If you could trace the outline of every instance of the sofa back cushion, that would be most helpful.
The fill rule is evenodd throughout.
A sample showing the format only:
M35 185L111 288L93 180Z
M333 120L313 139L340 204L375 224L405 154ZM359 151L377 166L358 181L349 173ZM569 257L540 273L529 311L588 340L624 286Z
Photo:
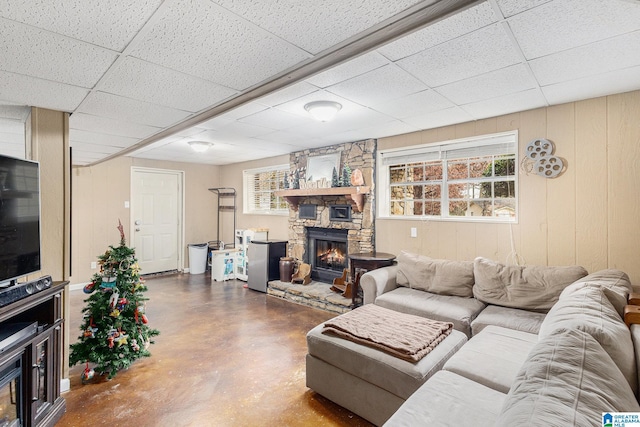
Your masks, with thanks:
M534 347L517 375L504 403L496 425L501 426L601 426L602 412L638 412L640 408L631 389L609 356L592 336L582 331L576 330L559 331L540 340Z
M434 259L424 256L402 251L397 260L398 265L397 280L398 285L422 290L442 295L468 297L473 297L474 274L473 261L457 261Z
M602 288L606 296L622 317L624 311L624 307L627 303L628 296L632 291L630 280L627 274L617 269L609 269L596 272L578 280L564 289L559 298L562 299L569 296L575 292L586 287L591 287Z
M630 332L620 316L605 294L611 290L593 287L585 287L561 298L558 302L549 312L543 321L539 333L540 340L565 330L580 330L592 336L608 354L621 372L633 391L636 392L638 387L637 371L633 344Z
M525 266L507 265L479 257L474 260L474 268L475 284L473 288L473 293L476 298L486 303L515 308L545 311L549 309L554 305L563 289L570 284L587 275L587 271L583 267L577 266L556 267L540 266Z

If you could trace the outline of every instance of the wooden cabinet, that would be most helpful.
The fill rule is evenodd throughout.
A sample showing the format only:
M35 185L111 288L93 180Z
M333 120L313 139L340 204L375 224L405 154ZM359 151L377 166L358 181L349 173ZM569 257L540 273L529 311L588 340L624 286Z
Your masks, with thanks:
M16 426L54 426L65 411L65 401L60 395L62 348L62 293L67 282L54 282L51 287L29 296L4 307L0 308L0 329L7 329L9 325L38 323L35 332L1 349L0 358L0 399L12 406L3 411L1 425Z

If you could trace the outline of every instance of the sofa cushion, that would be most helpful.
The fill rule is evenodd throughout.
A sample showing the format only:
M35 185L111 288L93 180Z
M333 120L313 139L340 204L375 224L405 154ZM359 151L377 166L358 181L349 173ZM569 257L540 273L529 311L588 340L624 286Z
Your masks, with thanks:
M577 266L556 267L540 266L526 266L506 265L479 257L474 260L474 268L475 284L473 288L473 293L476 298L486 303L515 308L534 310L548 310L554 305L563 289L570 284L587 275L587 271L583 267Z
M540 339L548 337L559 331L575 329L583 331L591 335L610 356L635 393L637 389L637 371L630 331L606 296L603 288L585 287L562 298L548 313L541 326L539 334Z
M530 351L538 341L538 335L495 326L486 326L479 335L474 335L457 353L448 360L443 369L457 374L506 394L512 385L521 367L527 358Z
M470 325L473 320L485 306L483 303L473 298L440 295L404 287L400 287L376 297L375 304L389 309L442 321L452 322L455 329L464 333L469 337L471 333L471 329Z
M442 295L469 297L473 296L472 288L474 283L473 261L456 261L435 259L402 251L397 260L398 265L397 280L398 285L426 291Z
M461 348L467 340L466 336L460 332L455 330L441 342L425 357L416 363L406 361L379 350L330 334L321 333L325 324L320 324L307 333L308 354L385 390L403 399L407 399L411 394L435 373L440 370L446 361Z
M537 334L544 319L547 314L519 309L505 307L493 305L489 305L475 318L471 324L472 332L474 336L488 326L493 325L530 333Z
M623 317L624 307L627 303L628 296L632 291L632 287L628 275L620 270L612 269L607 269L596 272L578 280L564 289L560 295L560 299L573 293L576 291L585 287L599 287L606 289L605 294L609 300L621 316Z
M602 412L640 411L639 406L632 391L611 359L594 338L580 330L566 330L548 336L538 342L523 365L508 395L496 424L498 426L548 426L552 425L601 426Z
M449 427L472 426L493 426L498 416L506 395L451 372L443 371L437 373L415 392L383 426L388 427L403 427L428 426Z

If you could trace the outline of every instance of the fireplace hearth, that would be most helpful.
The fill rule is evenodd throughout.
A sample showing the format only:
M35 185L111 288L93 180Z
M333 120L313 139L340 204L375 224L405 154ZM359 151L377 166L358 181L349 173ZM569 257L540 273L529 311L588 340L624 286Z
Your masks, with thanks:
M344 229L334 229L328 228L308 227L307 232L308 262L311 266L311 279L327 283L332 283L333 279L341 276L344 269L348 267L348 230Z

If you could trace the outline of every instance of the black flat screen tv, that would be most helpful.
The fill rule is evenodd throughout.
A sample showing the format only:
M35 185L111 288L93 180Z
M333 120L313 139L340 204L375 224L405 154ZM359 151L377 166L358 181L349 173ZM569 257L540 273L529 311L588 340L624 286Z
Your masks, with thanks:
M31 161L0 155L0 285L4 286L14 284L18 278L41 270L40 235L40 202L39 163Z

